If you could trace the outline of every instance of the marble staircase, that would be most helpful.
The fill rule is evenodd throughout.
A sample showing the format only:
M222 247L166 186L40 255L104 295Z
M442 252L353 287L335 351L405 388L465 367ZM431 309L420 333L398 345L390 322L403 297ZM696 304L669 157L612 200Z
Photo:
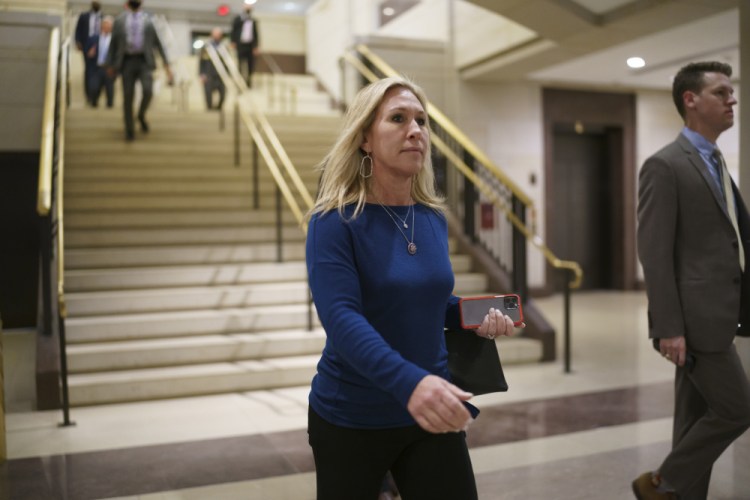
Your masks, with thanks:
M283 211L283 260L278 263L275 239L275 187L268 169L261 162L259 174L259 207L254 209L250 145L243 140L240 166L234 166L232 130L220 130L216 112L178 110L164 99L156 99L149 114L150 134L137 133L135 142L125 142L120 110L73 107L67 112L65 162L65 268L70 404L87 405L262 389L309 384L325 337L312 310L313 330L307 329L309 313L304 256L304 235L287 209ZM310 104L305 113L295 115L276 113L269 104L269 119L307 186L314 193L319 174L312 168L322 157L338 131L340 117L325 110L315 115ZM456 292L467 295L483 293L487 285L486 276L472 272L469 257L453 253L451 258L456 276ZM504 363L539 361L542 347L529 339L504 339L501 343Z

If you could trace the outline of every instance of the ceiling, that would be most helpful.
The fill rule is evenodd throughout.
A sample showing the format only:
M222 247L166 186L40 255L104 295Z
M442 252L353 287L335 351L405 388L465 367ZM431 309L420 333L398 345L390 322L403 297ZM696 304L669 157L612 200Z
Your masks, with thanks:
M529 79L561 85L637 88L670 88L672 75L688 61L714 59L730 63L734 67L735 80L739 80L739 3L746 0L465 0L472 4L492 12L533 31L532 39L504 47L492 54L459 68L461 77L468 81L488 82ZM227 4L235 14L242 8L242 0L143 0L147 9L184 15L188 12L205 12L208 6L213 13L220 4ZM275 13L301 16L318 0L258 0L254 7L256 13ZM628 68L624 61L630 56L639 56L646 60L646 67L638 69ZM101 0L104 5L121 6L124 0ZM73 0L69 4L89 5L89 1Z
M467 0L475 5L491 11L534 31L536 35L533 39L511 46L460 69L463 79L477 81L502 81L512 79L531 79L549 83L611 87L642 88L669 88L674 74L687 62L699 60L718 60L730 63L734 69L734 79L739 80L739 4L740 0ZM641 56L647 65L639 69L631 69L624 63L630 56Z

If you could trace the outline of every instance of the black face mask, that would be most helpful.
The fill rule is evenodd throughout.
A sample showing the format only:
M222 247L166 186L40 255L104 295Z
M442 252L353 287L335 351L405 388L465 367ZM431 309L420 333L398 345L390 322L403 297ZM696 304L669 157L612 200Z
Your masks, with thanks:
M136 10L140 8L141 4L141 0L129 0L128 3L128 4L132 10Z

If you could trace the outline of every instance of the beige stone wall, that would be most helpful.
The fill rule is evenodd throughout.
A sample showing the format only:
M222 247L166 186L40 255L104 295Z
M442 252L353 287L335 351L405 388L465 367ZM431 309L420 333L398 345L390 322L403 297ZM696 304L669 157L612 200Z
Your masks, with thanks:
M0 0L0 12L8 11L17 12L38 12L58 15L64 13L66 6L66 0Z

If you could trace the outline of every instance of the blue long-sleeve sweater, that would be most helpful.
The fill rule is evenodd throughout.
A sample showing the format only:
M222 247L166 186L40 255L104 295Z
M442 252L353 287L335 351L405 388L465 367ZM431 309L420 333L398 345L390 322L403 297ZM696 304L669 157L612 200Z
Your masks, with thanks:
M306 258L311 289L318 314L328 337L311 387L310 406L324 419L336 425L357 428L385 428L412 425L416 423L406 409L409 398L419 381L430 373L449 379L444 327L459 328L458 298L452 295L454 277L449 258L446 220L443 216L423 205L415 205L414 242L419 249L415 255L408 254L406 241L389 215L378 204L367 204L359 217L349 221L354 206L346 207L344 219L336 211L314 215L310 222L306 247ZM401 215L405 216L405 207L389 207ZM402 230L410 239L410 228Z

